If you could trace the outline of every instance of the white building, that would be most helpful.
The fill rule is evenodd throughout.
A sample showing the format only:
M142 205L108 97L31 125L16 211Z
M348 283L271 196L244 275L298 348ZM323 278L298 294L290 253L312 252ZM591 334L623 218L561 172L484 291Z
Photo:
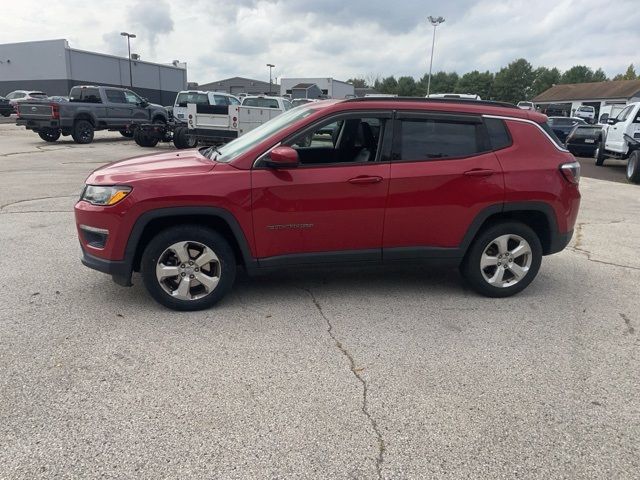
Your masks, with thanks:
M325 96L326 95L328 98L343 99L349 96L355 95L355 90L353 85L346 82L341 81L328 77L323 78L280 78L280 89L281 95L292 94L293 87L300 84L316 84Z
M630 102L640 101L640 80L622 80L616 81L597 82L573 84L561 84L555 85L532 99L537 108L544 112L551 108L554 116L561 113L567 116L572 116L580 105L593 106L596 112L596 118L600 118L600 111L609 109L613 105L625 105Z

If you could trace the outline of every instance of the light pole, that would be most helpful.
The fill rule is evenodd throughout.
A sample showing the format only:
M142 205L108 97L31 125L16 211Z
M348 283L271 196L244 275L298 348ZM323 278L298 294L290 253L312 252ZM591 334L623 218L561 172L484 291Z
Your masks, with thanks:
M274 64L269 63L265 65L268 67L269 67L269 86L270 84L269 91L270 96L272 93L272 68L276 67L275 66Z
M129 69L130 73L130 87L133 88L132 75L131 51L130 44L130 39L132 38L136 38L136 35L134 34L129 33L125 32L121 32L121 36L127 36L128 52Z
M432 72L432 68L434 49L435 43L436 27L446 20L441 16L437 17L429 16L428 19L434 28L433 29L433 34L431 54L429 73L428 81L427 98L430 93L430 87Z

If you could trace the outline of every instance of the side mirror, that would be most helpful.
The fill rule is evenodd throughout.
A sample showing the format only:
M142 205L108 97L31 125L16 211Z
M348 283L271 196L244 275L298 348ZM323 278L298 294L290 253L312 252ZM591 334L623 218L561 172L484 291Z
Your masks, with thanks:
M266 166L273 168L296 168L299 164L298 152L293 148L286 146L280 146L275 148L270 152L269 157L265 160Z
M149 105L149 103L148 99L143 97L141 100L140 105L143 107L145 107Z
M614 125L616 124L618 120L615 118L607 118L607 123L610 125Z

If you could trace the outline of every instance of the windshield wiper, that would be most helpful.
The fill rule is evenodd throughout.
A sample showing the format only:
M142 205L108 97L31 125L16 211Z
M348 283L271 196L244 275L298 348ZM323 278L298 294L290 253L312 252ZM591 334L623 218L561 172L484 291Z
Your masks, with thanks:
M204 155L210 159L215 160L215 158L212 158L212 153L216 153L221 156L221 152L217 148L216 146L211 146L205 150Z

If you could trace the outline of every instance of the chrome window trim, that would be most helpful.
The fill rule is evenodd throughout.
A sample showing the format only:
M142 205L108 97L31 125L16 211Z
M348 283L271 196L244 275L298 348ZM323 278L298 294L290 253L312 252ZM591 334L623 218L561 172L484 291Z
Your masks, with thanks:
M508 120L521 122L531 124L537 127L552 144L556 149L562 152L567 153L571 153L567 149L560 147L538 123L531 120L522 118L505 116L494 115L488 114L483 114L482 117L487 118L491 118L503 120Z

